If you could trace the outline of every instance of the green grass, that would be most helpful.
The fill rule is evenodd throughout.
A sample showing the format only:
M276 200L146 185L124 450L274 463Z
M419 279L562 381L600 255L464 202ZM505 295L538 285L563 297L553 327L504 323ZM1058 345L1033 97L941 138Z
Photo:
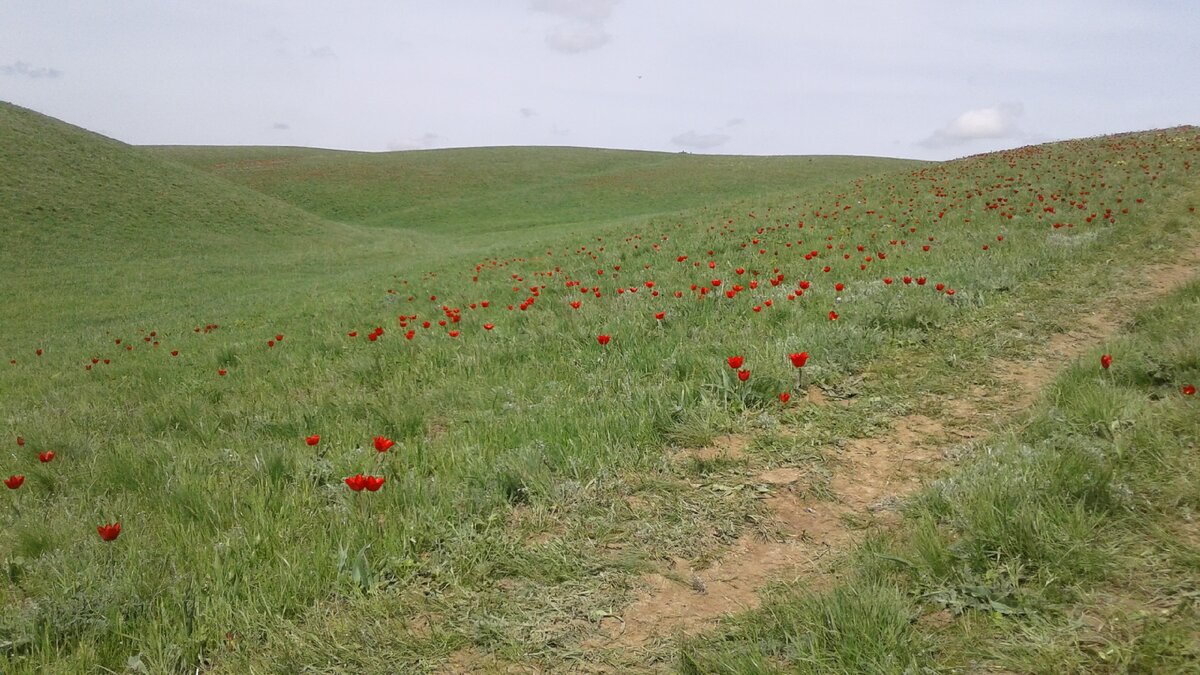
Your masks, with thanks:
M1030 414L974 448L951 474L934 483L906 504L904 525L897 533L870 541L844 568L849 580L822 594L801 587L784 590L762 609L736 618L721 633L686 643L679 657L684 672L909 672L915 663L932 671L997 670L1004 672L1193 672L1200 664L1200 622L1194 603L1200 571L1200 544L1194 519L1200 504L1200 471L1194 457L1200 437L1200 400L1182 389L1200 379L1200 338L1193 326L1200 309L1200 282L1193 283L1141 310L1120 337L1098 346L1064 371ZM848 610L846 596L863 590L878 602ZM898 659L884 663L863 646L885 645ZM838 638L830 646L810 636L826 634L840 615ZM1112 370L1100 369L1101 353L1114 355ZM880 613L896 617L891 623L877 621ZM925 620L940 613L950 622Z
M379 153L367 153L295 148L164 147L149 148L154 155L200 168L332 220L382 227L397 227L440 235L495 235L537 228L541 233L575 229L581 234L599 224L658 215L666 216L698 206L824 184L839 184L866 174L925 165L917 161L854 157L737 157L578 148L509 147Z
M0 494L0 671L123 669L134 656L151 672L210 668L220 672L346 668L370 672L432 669L463 650L553 669L598 656L580 647L604 616L622 611L640 574L665 556L710 559L748 527L760 507L750 490L696 489L748 470L737 463L670 461L671 444L698 444L733 429L775 434L751 449L755 464L822 457L818 445L879 428L895 411L919 406L920 372L904 364L911 353L968 360L993 343L1008 348L1049 331L1068 301L1117 284L1108 272L1171 254L1193 227L1195 129L1073 142L934 165L845 158L715 158L601 151L506 149L372 155L307 150L130 148L13 107L0 105L0 287L15 289L0 328L0 438L25 437L26 447L3 441L0 474L27 474L24 487ZM918 661L934 647L912 627L908 595L882 590L889 604L874 608L860 592L843 592L832 625L813 601L788 609L769 634L825 626L810 647L811 667L888 668ZM787 353L812 353L805 380L858 397L851 408L781 407L776 396L795 380ZM991 535L1053 563L1064 551L1000 529ZM387 477L380 492L353 494L341 479L360 472ZM855 655L838 651L843 624L849 635L888 635ZM1141 408L1120 396L1083 405L1082 421L1098 410ZM694 291L716 279L747 287L734 298ZM1064 273L1099 285L1058 292L1047 284ZM94 527L117 519L125 528L116 542L101 543ZM724 360L743 354L753 376L740 384ZM1080 537L1095 517L1086 512L1062 527ZM387 454L370 447L377 434L397 441ZM813 283L801 298L787 299L803 279ZM929 277L926 287L900 281L905 274ZM43 449L58 453L51 464L36 461Z

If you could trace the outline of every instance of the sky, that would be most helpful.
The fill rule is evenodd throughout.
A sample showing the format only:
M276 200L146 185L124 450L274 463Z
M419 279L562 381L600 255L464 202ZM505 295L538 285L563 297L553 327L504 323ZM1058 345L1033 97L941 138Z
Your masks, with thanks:
M944 159L1053 140L1200 123L1200 1L1194 0L821 0L351 0L300 2L292 0L0 0L0 98L132 144L283 145L374 151L505 145L551 145L755 155L838 154Z

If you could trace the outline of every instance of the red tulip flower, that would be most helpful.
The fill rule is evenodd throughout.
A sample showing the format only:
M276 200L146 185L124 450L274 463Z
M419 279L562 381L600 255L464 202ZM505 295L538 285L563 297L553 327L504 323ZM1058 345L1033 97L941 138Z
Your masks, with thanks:
M373 440L375 449L379 452L385 452L395 445L394 441L383 436L376 436Z
M483 325L483 329L490 331L494 328L494 324L490 323L487 323Z
M218 371L218 375L220 376L224 376L228 373L226 369L219 369Z
M737 376L740 381L744 382L748 380L751 374L750 370L747 369L737 370Z
M828 315L830 321L836 321L839 317L838 313L835 311L830 311Z
M803 368L808 360L808 352L802 352L798 353L795 353L788 355L794 367L799 368Z
M1108 370L1112 364L1113 358L1110 354L1103 354L1100 360L1102 368Z
M374 492L379 490L386 480L384 477L366 476L364 479L364 487L369 491Z
M314 434L305 438L305 441L308 446L313 446L317 445L320 441L320 435Z
M779 399L781 403L785 404L790 401L791 396L789 392L783 392L779 394Z
M4 483L9 489L14 490L19 488L23 483L25 479L25 475L13 475L4 480Z
M353 491L358 492L362 491L367 485L367 479L360 473L354 476L346 477L344 480L345 484Z
M121 524L117 522L98 526L97 531L101 539L106 542L114 541L121 534Z
M602 334L597 336L597 340L600 345L608 345L611 339L611 336L606 334Z
M52 451L47 451L39 453L38 458L41 463L48 463L52 461L55 457L55 453Z
M730 368L736 370L741 368L744 362L744 357L739 355L737 356L732 356L727 358L727 362Z
M1196 387L1191 384L1187 384L1182 387L1182 394L1189 396L1194 396L1196 393Z
M659 321L661 321L665 319L665 312L657 312L655 315L655 319Z

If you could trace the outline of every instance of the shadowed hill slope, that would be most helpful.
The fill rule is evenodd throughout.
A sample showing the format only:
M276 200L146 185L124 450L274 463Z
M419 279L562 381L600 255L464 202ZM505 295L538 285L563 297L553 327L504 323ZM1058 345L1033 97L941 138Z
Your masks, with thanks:
M326 221L271 197L186 166L157 158L145 151L13 105L0 102L0 286L5 288L10 315L38 325L44 319L72 316L80 320L132 318L148 321L179 304L194 304L199 308L221 303L226 295L291 283L315 270L337 273L344 251L401 238L386 232L368 232L352 226Z

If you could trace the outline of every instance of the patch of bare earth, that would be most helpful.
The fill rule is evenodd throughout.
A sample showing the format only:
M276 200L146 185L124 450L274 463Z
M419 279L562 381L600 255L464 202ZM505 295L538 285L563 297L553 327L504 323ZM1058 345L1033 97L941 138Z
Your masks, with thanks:
M804 490L805 471L794 468L775 468L756 476L759 483L772 487L765 501L775 536L766 539L759 531L745 534L714 564L698 570L685 560L675 560L669 568L643 577L644 592L617 618L604 620L599 634L585 643L587 648L636 649L661 639L697 633L711 627L718 618L760 605L763 587L776 580L802 580L818 589L836 580L836 566L830 563L858 543L872 526L885 525L903 499L919 488L953 454L954 446L981 435L1030 406L1062 366L1115 333L1131 309L1169 292L1197 275L1200 258L1199 247L1178 263L1145 268L1118 299L1076 318L1070 331L1055 336L1028 360L995 364L1002 389L975 387L940 402L938 418L914 414L896 418L890 431L880 437L849 440L834 455L834 473L830 487L835 499L819 499ZM701 458L740 457L750 438L731 436L689 454ZM822 405L828 403L819 389L809 389L809 404Z

